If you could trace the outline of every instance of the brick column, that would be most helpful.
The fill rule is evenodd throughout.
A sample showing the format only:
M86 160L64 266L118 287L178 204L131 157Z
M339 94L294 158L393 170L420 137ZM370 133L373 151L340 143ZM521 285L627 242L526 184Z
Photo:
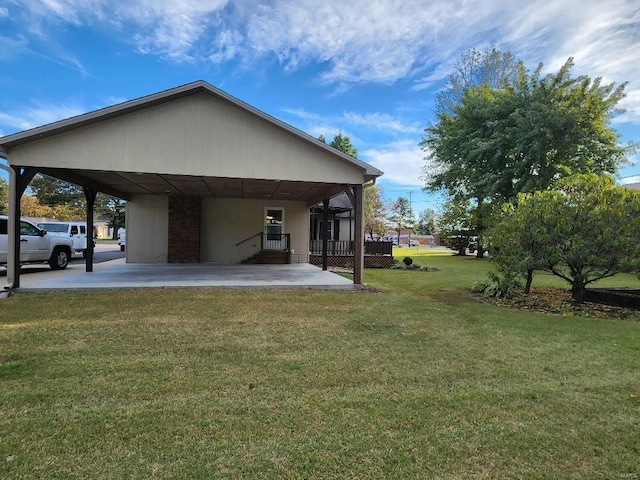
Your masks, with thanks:
M200 263L200 223L201 201L201 197L169 197L168 234L168 263Z

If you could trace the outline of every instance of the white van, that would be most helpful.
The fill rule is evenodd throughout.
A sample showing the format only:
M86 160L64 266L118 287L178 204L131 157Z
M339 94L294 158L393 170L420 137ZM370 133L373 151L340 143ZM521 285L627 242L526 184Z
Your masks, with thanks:
M86 222L62 222L52 221L50 222L41 222L37 223L38 227L46 231L51 235L65 236L71 239L73 246L73 253L82 254L83 258L86 258L87 242Z
M126 230L123 228L119 228L117 232L117 241L120 248L120 251L125 251L126 239Z

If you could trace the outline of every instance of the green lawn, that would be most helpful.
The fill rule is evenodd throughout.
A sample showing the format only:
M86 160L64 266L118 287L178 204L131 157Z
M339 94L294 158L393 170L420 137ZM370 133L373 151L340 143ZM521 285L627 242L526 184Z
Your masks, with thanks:
M366 283L382 293L362 292L203 290L161 290L17 294L0 302L0 478L94 479L201 478L551 478L639 478L640 466L640 322L545 315L507 310L473 300L467 290L487 272L487 262L444 255L418 255L410 253L416 262L439 268L438 272L366 270ZM633 276L615 282L638 282Z

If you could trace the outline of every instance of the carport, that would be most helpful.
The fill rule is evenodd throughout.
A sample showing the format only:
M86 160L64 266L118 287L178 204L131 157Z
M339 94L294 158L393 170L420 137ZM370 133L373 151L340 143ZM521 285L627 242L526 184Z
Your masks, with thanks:
M383 173L378 170L341 152L202 81L190 84L5 137L0 139L0 156L6 158L10 168L10 208L8 280L15 287L20 287L18 226L20 217L19 200L33 177L39 173L83 186L87 202L87 224L93 225L93 202L98 191L127 200L127 264L237 264L254 250L263 249L267 238L299 263L308 263L309 209L320 202L327 206L330 198L345 192L355 211L354 285L363 284L363 189ZM90 253L86 265L86 272L93 272Z

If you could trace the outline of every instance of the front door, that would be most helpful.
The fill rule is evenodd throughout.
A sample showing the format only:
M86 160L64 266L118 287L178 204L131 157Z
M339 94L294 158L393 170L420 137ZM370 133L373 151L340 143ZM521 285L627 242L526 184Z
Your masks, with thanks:
M265 207L265 220L264 241L263 250L284 250L284 208L274 207Z

